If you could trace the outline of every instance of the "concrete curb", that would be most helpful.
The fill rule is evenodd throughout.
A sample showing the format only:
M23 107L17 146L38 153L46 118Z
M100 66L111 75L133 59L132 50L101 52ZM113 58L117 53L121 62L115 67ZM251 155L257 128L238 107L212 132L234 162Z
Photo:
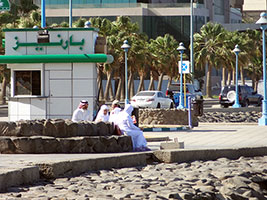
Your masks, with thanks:
M63 161L40 161L39 163L35 163L29 162L29 164L34 166L23 165L12 168L5 167L0 170L0 191L5 191L9 187L23 185L32 183L36 182L40 180L40 178L52 179L69 176L76 176L89 171L94 171L115 168L134 167L139 166L143 166L147 165L147 159L151 158L153 153L151 152L140 152L138 153L125 153L125 155L121 154L113 154L109 157L105 156L108 154L104 154L98 158L78 159L69 159L67 158ZM60 154L56 155L56 154L51 155L47 154L49 156L60 156ZM94 154L88 154L88 158L89 157Z
M176 163L189 162L199 160L215 160L223 157L231 159L237 159L242 156L247 157L262 156L267 155L267 146L265 147L252 147L232 149L215 149L185 150L187 149L160 150L153 152L126 153L124 154L111 154L108 156L104 153L102 157L94 158L75 158L70 159L66 156L65 160L61 161L41 161L38 163L31 164L32 166L17 166L17 168L10 168L4 171L0 171L0 191L4 191L9 187L32 183L37 181L41 178L53 179L61 177L72 176L76 176L85 172L116 168L143 166L147 165L150 160L167 163ZM89 157L94 154L88 154ZM54 156L59 156L55 154Z
M224 157L230 159L237 159L242 156L247 157L262 156L267 155L267 147L246 147L248 148L227 149L214 149L192 150L159 150L154 152L154 156L160 161L166 163L176 163L189 162L197 160L216 160L216 159Z
M4 172L0 173L0 191L4 191L5 190L9 187L21 185L26 184L30 184L40 180L39 168L36 166L21 166L13 169L9 169Z
M92 171L108 169L115 168L121 168L128 167L143 166L147 164L147 157L147 153L134 153L132 154L122 155L107 157L91 159L77 160L71 160L49 164L44 163L42 164L38 164L40 171L41 176L48 179L52 179L60 177L71 176L75 176L88 171ZM152 154L153 153L148 153L148 154Z

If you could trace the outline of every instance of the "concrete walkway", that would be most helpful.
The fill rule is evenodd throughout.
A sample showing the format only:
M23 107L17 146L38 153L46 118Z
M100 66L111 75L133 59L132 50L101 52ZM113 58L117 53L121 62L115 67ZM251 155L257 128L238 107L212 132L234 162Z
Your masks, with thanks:
M199 127L196 127L191 130L183 130L175 132L145 132L144 135L148 137L161 137L168 136L172 140L177 137L179 142L184 142L185 149L214 149L231 148L254 147L258 147L267 146L267 126L259 126L255 124L247 125L249 124L222 124L218 123L214 124L208 124L200 123ZM152 142L154 143L149 143L149 147L154 150L158 150L161 142Z
M92 170L116 168L127 167L131 167L141 165L146 165L149 158L160 153L163 157L170 157L168 161L162 158L162 161L170 162L170 161L179 162L179 157L183 156L180 161L203 159L209 153L208 159L215 159L218 157L224 157L235 158L238 156L251 156L267 154L267 127L257 126L259 125L229 124L202 124L191 130L184 130L172 132L145 132L144 135L149 138L162 137L168 137L172 140L177 137L179 142L184 142L185 149L158 151L160 147L160 142L148 142L148 146L154 151L148 152L135 153L89 154L27 154L0 154L0 191L6 189L7 187L35 182L41 178L40 174L48 178L55 178L69 175L74 176L84 172ZM184 159L187 155L191 158ZM245 148L241 152L239 149ZM233 153L238 151L238 154Z

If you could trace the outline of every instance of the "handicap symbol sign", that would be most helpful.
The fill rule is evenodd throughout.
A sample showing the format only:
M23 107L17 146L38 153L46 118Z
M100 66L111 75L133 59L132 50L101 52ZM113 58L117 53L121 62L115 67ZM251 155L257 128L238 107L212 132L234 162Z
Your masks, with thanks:
M188 61L183 61L182 68L182 72L185 73L190 73L190 62ZM179 61L179 73L181 73L181 61Z

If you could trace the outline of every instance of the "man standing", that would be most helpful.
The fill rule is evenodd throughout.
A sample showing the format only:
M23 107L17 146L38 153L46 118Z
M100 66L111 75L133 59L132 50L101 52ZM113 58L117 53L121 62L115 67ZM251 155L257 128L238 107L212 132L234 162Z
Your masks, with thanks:
M91 118L90 113L88 109L88 101L84 100L83 100L81 101L80 102L80 103L78 107L74 112L72 117L72 121L74 122L87 121L91 121Z

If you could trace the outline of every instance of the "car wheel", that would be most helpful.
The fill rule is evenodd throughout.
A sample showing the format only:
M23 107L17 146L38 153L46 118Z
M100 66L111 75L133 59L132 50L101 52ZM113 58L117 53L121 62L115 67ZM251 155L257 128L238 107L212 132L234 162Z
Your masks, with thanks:
M232 103L233 102L235 101L236 96L236 92L232 90L233 91L229 91L227 94L227 97L228 101Z
M156 108L160 108L160 106L161 108L160 103L158 103Z
M225 104L221 106L223 106L223 108L227 108L230 107L226 104Z
M170 109L173 108L174 108L174 106L172 102L170 105Z

